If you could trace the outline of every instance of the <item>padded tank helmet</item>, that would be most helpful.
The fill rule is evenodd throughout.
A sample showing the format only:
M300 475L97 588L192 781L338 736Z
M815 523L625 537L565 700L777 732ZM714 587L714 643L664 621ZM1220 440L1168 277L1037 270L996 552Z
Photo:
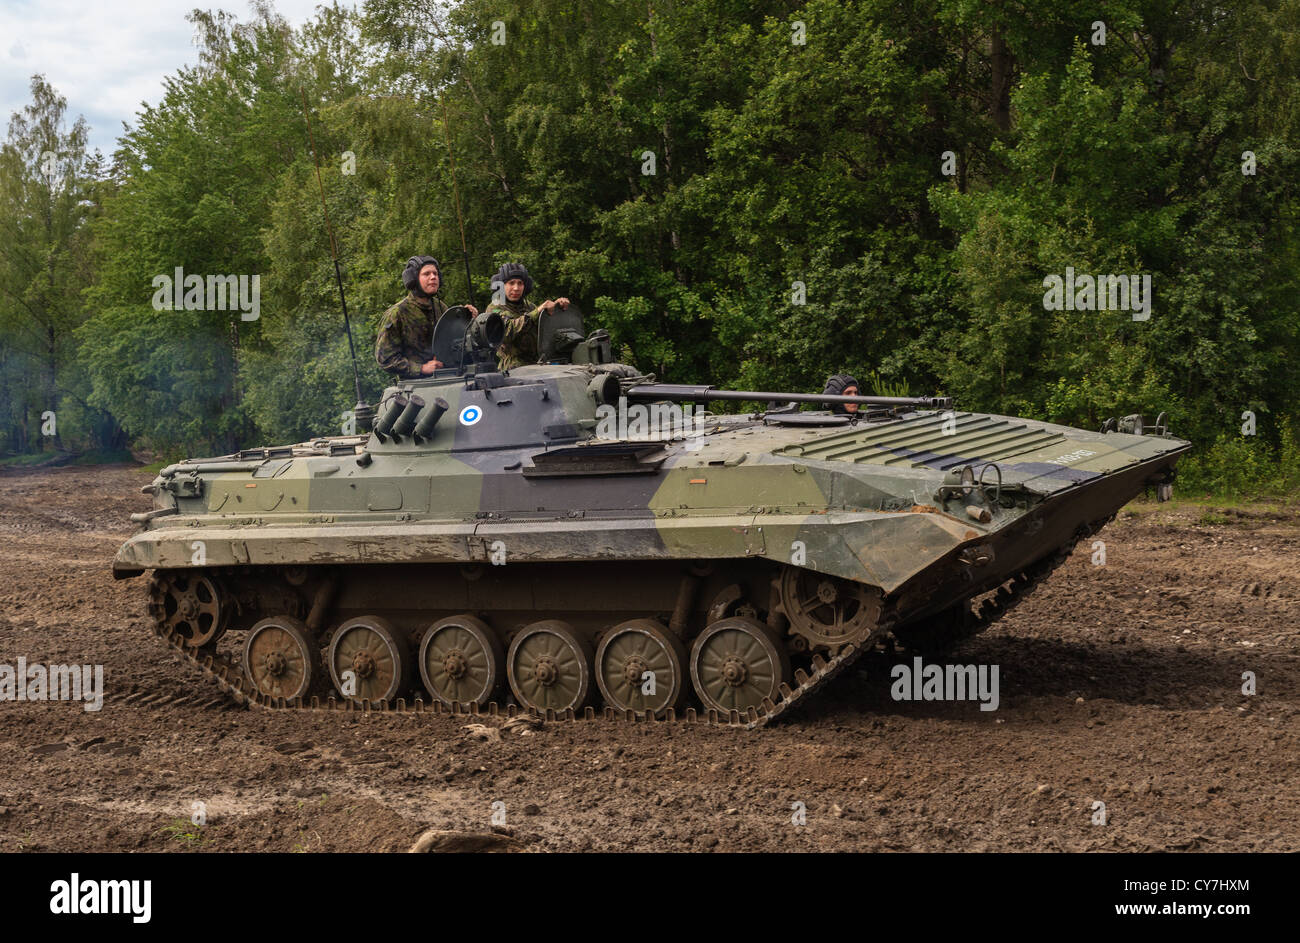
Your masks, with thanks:
M528 294L534 287L534 280L522 263L504 263L492 279L492 286L504 286L508 281L518 278L524 282L524 295Z
M409 258L402 272L402 281L405 288L418 296L427 297L419 285L419 274L424 266L432 264L438 271L441 280L440 266L437 259L431 256L417 256Z
M860 388L858 382L851 374L836 374L829 377L823 391L824 395L860 395ZM846 414L851 412L847 404L831 404L831 412L839 414ZM849 394L844 391L851 388L855 390L854 394Z

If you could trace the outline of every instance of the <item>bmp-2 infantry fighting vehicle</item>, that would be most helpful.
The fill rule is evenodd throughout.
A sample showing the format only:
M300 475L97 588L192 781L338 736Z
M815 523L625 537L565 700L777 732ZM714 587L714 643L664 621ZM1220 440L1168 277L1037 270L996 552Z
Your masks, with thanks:
M149 485L156 509L134 517L143 527L118 553L113 568L120 579L154 571L148 593L156 631L238 698L270 706L306 706L325 693L387 710L416 700L457 710L492 710L509 697L522 709L579 717L602 704L626 717L668 716L703 709L724 722L759 725L780 714L863 652L890 639L921 649L949 644L992 623L1129 500L1150 486L1167 499L1176 460L1190 445L1132 415L1095 433L1042 422L955 410L947 399L760 393L661 384L612 359L608 335L584 334L577 310L539 318L541 363L499 373L492 352L502 333L499 318L450 309L435 331L435 356L449 367L387 389L372 432L171 464ZM754 415L718 415L695 409L722 399L766 404ZM771 401L858 405L854 413L798 411ZM240 633L238 664L215 646L226 632Z

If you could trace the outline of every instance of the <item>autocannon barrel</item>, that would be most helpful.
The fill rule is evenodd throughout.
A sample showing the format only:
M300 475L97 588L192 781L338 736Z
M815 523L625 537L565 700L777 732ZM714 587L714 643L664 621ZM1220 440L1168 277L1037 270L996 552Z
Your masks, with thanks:
M629 400L649 401L658 400L708 402L712 400L749 401L766 401L833 404L850 404L888 406L909 406L946 409L952 406L951 397L904 397L858 396L779 392L722 390L706 385L666 384L642 384L629 389L626 394Z

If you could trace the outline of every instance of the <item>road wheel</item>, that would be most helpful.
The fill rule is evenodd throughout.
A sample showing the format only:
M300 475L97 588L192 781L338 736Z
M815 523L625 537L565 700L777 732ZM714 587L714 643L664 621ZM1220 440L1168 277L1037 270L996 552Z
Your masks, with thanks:
M435 699L449 706L456 704L464 706L474 703L482 707L492 700L501 683L504 663L504 648L492 629L474 616L463 614L441 619L426 632L421 642L418 660L421 678L425 688Z
M780 685L790 683L792 676L790 660L777 635L764 624L754 619L737 616L714 621L695 639L690 658L691 677L697 695L706 707L724 712L760 707L764 698L777 699Z
M540 711L573 709L578 710L586 703L591 692L593 672L593 657L590 643L579 636L571 626L559 620L544 620L525 626L513 639L506 659L509 684L517 700L522 706Z
M279 616L261 620L249 630L245 642L243 656L244 673L256 691L266 696L290 699L308 696L321 672L319 647L302 621L291 617Z
M657 716L667 709L680 707L687 690L687 652L677 637L655 620L639 619L618 624L605 634L596 653L596 680L607 705L621 711L654 712Z
M412 658L406 642L388 621L380 617L364 616L346 622L335 632L329 648L328 662L333 682L342 695L354 701L374 701L394 699L409 689L412 672Z

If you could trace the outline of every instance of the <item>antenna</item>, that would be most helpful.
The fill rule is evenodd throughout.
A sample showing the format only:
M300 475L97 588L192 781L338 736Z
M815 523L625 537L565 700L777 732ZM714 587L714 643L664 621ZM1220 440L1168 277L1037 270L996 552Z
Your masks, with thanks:
M443 115L444 134L448 150L451 176L453 187L454 203L456 211L467 280L467 295L471 304L475 304L466 238L458 191L454 153L451 143L447 109L445 99L445 91L440 96L440 102Z
M323 210L329 239L337 286L339 291L352 365L356 397L353 413L359 429L368 430L374 416L374 410L363 398L354 341L347 308L336 240L328 212L318 158L304 89L300 85L300 92Z

